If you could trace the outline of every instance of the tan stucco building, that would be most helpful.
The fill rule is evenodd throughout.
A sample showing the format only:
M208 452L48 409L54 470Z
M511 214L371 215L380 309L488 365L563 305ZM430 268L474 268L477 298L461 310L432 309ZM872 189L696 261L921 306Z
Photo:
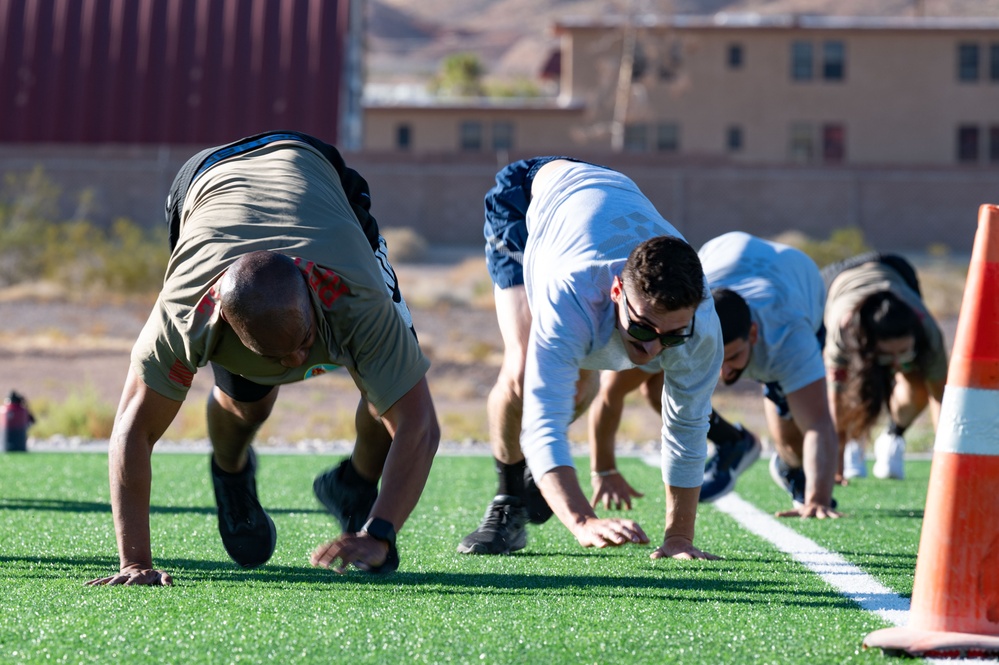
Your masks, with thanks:
M441 104L371 103L364 108L364 150L377 152L446 153L464 152L569 153L621 152L704 158L731 164L774 164L932 166L999 164L999 19L920 17L904 18L717 15L562 21L554 27L560 39L561 65L557 98L525 104L483 101Z

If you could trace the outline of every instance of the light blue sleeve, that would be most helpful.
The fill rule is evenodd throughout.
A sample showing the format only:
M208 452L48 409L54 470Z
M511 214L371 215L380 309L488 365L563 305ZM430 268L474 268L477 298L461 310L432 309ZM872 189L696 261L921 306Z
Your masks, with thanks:
M707 447L707 434L711 409L711 397L718 381L724 353L720 324L714 309L712 298L707 298L696 311L695 337L682 346L665 349L661 355L661 362L664 372L664 381L662 405L662 476L665 485L686 488L699 487L702 483Z
M579 375L579 364L590 348L594 335L594 318L572 292L556 291L549 294L542 306L535 308L527 353L524 383L521 447L533 476L539 480L547 472L559 466L574 467L568 438L568 429L573 417L575 402L575 388Z

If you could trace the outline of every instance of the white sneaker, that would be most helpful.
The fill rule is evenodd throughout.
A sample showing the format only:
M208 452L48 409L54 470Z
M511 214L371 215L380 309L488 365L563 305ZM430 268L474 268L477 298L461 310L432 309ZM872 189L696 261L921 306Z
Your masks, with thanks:
M881 479L904 479L904 465L905 441L901 436L889 434L886 430L874 442L875 461L872 471L874 476Z
M844 452L843 477L847 479L860 478L865 478L867 475L867 469L865 459L865 453L861 444L858 441L850 439L846 444Z

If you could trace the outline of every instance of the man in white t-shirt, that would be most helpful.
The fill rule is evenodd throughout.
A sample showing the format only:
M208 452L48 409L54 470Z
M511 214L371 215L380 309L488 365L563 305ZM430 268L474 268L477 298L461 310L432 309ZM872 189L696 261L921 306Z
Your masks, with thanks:
M720 331L698 257L673 226L666 222L632 181L616 171L566 158L544 157L512 163L497 174L495 187L486 195L486 253L505 350L503 365L488 401L491 442L500 484L480 526L461 541L457 551L470 554L506 554L526 547L526 521L541 523L554 513L583 546L603 547L649 542L642 528L630 519L598 519L578 484L567 436L570 423L587 407L596 389L597 370L653 366L665 371L663 397L662 471L666 489L666 519L664 540L651 557L716 558L694 546L694 525L705 456L710 398L723 357Z
M764 384L764 411L776 451L770 462L771 477L792 497L793 509L779 516L838 517L831 494L838 464L838 443L829 407L822 356L823 318L825 288L819 269L807 255L797 249L740 232L731 232L707 242L699 252L723 332L724 358L719 378L728 386L745 376ZM713 502L733 489L736 477L760 455L757 438L713 411L708 436L715 444L716 452L707 463L700 500ZM629 375L604 377L601 396L621 393L624 384L633 388L642 378ZM597 399L594 418L608 420L615 404L623 404L623 400ZM613 438L605 435L596 438L599 448L613 447ZM618 486L613 493L614 500L627 490Z

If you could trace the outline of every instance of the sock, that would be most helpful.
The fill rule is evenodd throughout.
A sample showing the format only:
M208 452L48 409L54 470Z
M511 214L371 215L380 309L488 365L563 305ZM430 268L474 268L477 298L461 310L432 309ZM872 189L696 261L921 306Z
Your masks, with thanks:
M506 464L496 460L496 469L499 477L498 494L523 498L525 494L524 478L524 474L526 467L526 459L513 464Z
M709 420L709 430L707 436L717 446L732 445L740 441L743 437L743 431L727 421L714 410L712 410Z
M887 428L887 433L891 435L896 436L902 437L907 427L902 426L898 424L892 420L889 420Z

